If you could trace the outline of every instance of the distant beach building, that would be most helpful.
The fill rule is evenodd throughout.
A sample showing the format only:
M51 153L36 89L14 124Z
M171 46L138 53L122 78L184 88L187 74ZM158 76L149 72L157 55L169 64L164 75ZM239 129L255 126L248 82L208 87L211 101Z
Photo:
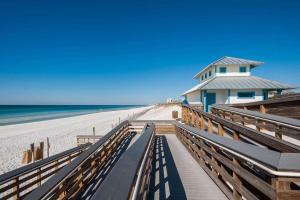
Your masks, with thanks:
M199 81L197 85L183 93L186 101L190 104L202 105L205 111L209 111L210 106L213 104L228 104L245 103L264 100L268 99L269 93L274 91L280 94L283 90L292 89L294 88L292 86L274 81L265 79L259 77L251 76L251 70L256 67L260 66L263 62L245 59L230 57L225 56L211 63L193 77Z
M176 101L171 98L167 98L166 101L166 103L174 103L172 102Z

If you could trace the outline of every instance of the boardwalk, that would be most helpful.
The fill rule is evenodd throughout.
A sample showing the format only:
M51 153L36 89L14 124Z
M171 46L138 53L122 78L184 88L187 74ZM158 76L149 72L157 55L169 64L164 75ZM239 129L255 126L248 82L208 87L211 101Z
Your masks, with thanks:
M88 199L92 200L105 199L117 200L138 199L198 199L209 200L236 199L272 199L280 200L291 199L298 200L300 196L298 184L300 179L299 158L299 147L274 137L264 136L261 132L233 122L219 116L192 110L192 108L185 106L183 114L183 123L175 121L124 121L84 151L74 154L72 162L68 152L29 165L0 177L0 185L8 184L0 189L1 199L9 199L13 196L20 200L23 196L25 200L56 199L60 196L64 199ZM59 168L53 168L58 161L64 159L69 163ZM24 193L25 189L32 186L36 188L30 192ZM244 142L247 138L254 143ZM274 188L274 181L279 187ZM49 172L51 177L47 179ZM262 147L255 144L259 143Z
M150 192L150 199L191 199L216 200L227 199L227 198L195 160L183 145L178 139L175 134L167 134L163 135L158 135L155 142L156 147L156 156L153 162L153 170L151 175Z

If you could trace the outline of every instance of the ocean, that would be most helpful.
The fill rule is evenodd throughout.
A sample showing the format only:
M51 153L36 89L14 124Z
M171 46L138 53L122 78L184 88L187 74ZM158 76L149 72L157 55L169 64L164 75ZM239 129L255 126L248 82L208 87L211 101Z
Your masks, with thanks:
M79 115L99 112L116 110L120 110L140 107L144 105L0 105L0 126L3 125L15 124L22 123L38 121L67 117Z

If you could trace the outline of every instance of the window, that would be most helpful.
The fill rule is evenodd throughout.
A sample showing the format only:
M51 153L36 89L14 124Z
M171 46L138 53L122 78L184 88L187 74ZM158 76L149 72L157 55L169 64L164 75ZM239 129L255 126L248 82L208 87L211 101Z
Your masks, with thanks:
M255 92L238 92L237 94L238 98L255 98Z
M209 76L213 75L212 74L211 70L210 72L209 70Z
M205 73L205 78L207 78L207 73Z
M227 69L226 67L220 67L219 70L220 73L226 73Z
M203 74L201 79L203 80L204 79Z
M240 66L240 70L238 70L242 73L248 72L247 71L247 67L243 66Z

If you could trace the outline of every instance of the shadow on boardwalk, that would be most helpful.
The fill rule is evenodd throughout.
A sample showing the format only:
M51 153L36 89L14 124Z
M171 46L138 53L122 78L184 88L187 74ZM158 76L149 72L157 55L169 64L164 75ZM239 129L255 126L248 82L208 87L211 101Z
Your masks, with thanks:
M97 175L86 188L85 188L83 193L79 195L78 199L86 200L91 198L94 193L95 193L99 186L103 181L108 174L115 165L121 156L126 150L129 147L130 143L135 135L136 134L132 133L124 140L123 140L121 144L105 166L104 169L98 172Z
M182 200L187 199L185 191L178 172L167 141L166 136L162 135L157 135L155 143L155 151L152 168L150 184L150 189L148 199L158 199L163 200L178 199Z

